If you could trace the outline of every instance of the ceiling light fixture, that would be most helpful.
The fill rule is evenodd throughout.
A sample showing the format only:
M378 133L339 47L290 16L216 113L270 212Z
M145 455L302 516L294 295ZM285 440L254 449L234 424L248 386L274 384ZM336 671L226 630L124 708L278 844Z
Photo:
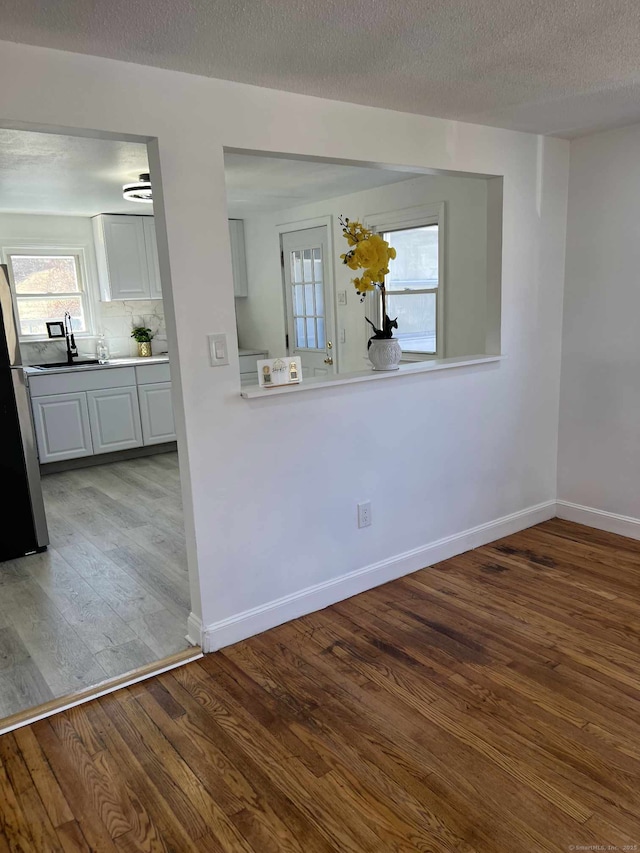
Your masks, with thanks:
M123 185L123 196L126 200L144 203L152 203L152 189L149 173L143 173L139 175L139 181Z

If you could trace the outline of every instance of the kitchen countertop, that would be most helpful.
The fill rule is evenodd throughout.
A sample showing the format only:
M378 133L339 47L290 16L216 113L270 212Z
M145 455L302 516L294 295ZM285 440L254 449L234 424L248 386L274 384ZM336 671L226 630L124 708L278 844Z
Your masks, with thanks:
M268 351L264 348L260 348L244 349L240 348L238 352L240 358L241 357L246 356L261 355Z
M169 359L168 355L158 355L160 356L142 357L118 358L110 359L107 363L101 364L94 364L67 366L63 366L54 368L40 368L33 365L24 365L24 372L29 375L46 375L60 373L74 373L92 370L98 370L121 367L168 363ZM80 356L80 359L92 357L90 356Z

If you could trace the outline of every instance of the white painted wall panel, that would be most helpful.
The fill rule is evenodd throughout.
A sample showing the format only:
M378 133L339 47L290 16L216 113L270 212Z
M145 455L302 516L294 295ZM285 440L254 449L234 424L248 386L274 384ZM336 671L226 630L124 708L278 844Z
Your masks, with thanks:
M599 510L640 519L640 457L638 435L640 412L640 241L639 236L640 124L572 141L567 244L567 265L564 311L558 479L558 498Z
M500 517L555 498L561 322L569 145L565 141L323 100L107 60L2 42L0 48L0 120L133 134L156 140L150 145L151 181L162 186L164 209L155 210L161 273L173 280L164 287L173 383L185 408L176 412L190 565L199 567L199 582L192 582L193 607L207 625ZM504 176L502 363L255 401L241 400L222 152L223 146ZM214 331L227 333L230 366L211 368L205 338ZM355 503L371 499L375 524L363 531L355 527Z

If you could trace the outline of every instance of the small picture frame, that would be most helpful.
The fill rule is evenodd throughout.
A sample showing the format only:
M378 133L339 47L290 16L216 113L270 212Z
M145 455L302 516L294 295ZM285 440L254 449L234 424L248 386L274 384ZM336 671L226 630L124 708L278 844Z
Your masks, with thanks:
M302 369L300 357L282 357L274 359L265 359L257 361L257 366L259 386L266 389L287 385L299 383L302 379Z
M52 321L50 322L46 322L47 330L48 337L51 339L64 338L65 336L64 324L63 321Z

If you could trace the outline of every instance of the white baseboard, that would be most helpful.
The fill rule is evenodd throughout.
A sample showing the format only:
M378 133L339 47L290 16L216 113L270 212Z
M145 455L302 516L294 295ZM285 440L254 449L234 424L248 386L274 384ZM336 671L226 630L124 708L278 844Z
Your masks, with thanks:
M202 630L203 652L212 652L299 617L321 609L382 584L555 517L556 513L556 500L550 500L420 547L339 577L307 588L207 626Z
M625 516L565 501L557 500L557 516L562 519L582 524L591 527L635 539L640 541L640 519Z
M187 632L185 639L193 646L202 646L203 636L203 627L201 619L192 612L191 612L187 621Z

